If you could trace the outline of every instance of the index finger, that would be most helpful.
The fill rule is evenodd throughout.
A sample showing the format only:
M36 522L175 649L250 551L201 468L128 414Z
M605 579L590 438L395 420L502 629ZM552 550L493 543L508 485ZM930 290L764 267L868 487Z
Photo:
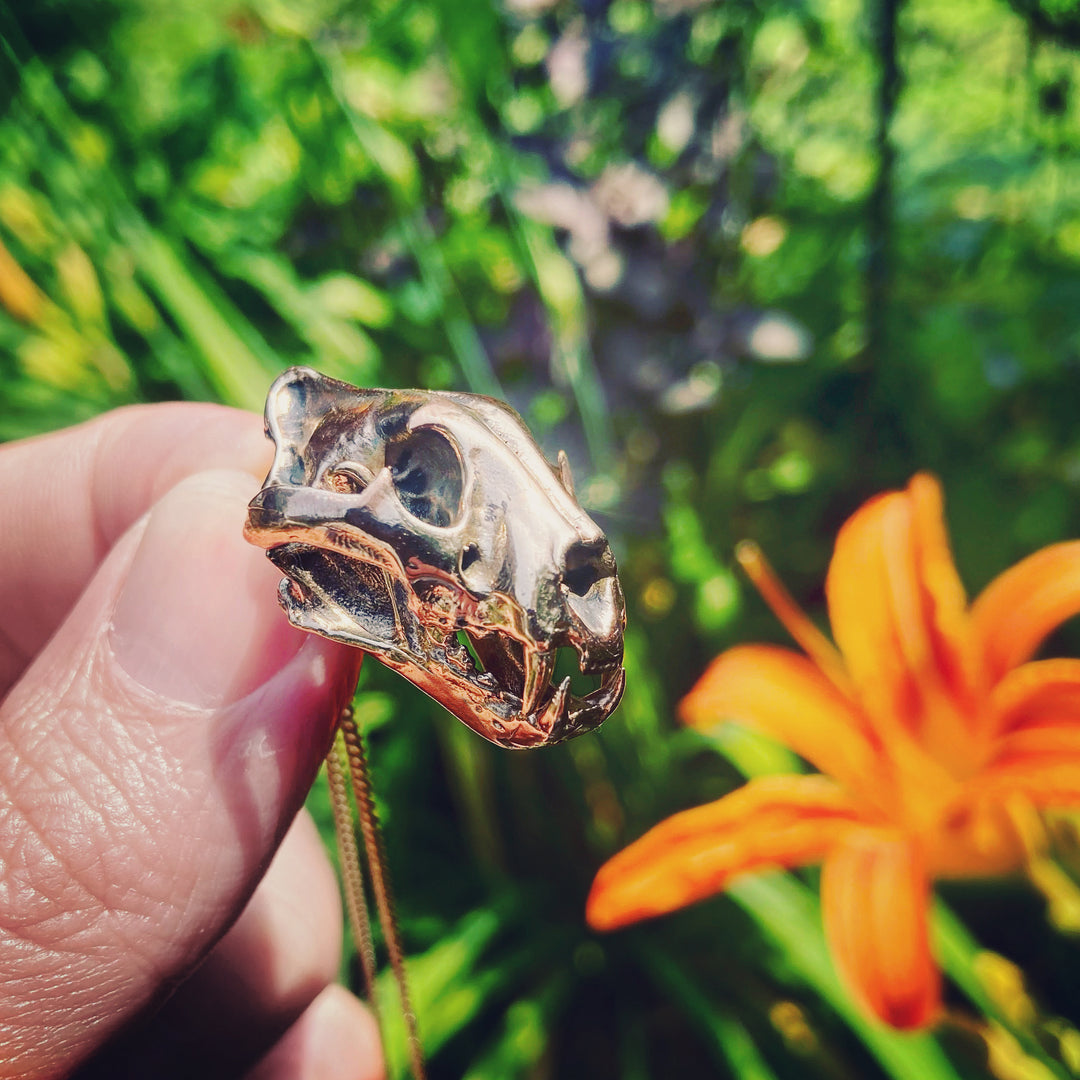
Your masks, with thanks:
M272 454L258 415L222 406L196 403L168 403L121 408L77 427L0 447L0 504L5 524L0 533L0 698L58 626L116 540L164 494L185 477L204 470L223 467L248 471L260 479L267 472Z

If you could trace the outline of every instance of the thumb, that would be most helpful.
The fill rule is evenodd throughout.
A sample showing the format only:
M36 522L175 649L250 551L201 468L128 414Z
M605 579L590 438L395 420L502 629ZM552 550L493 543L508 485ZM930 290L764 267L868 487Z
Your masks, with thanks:
M309 787L354 684L361 654L290 628L276 602L276 570L240 536L246 505L256 486L249 474L221 471L190 476L164 496L115 546L66 620L0 706L0 1076L40 1077L63 1073L180 978L206 953L244 905Z

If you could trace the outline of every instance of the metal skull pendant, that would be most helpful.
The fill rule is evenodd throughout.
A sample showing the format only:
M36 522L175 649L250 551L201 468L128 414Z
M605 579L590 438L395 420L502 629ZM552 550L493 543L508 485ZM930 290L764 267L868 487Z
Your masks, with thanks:
M250 506L245 532L286 575L278 589L281 602L293 625L361 648L409 679L480 735L506 748L526 748L555 743L595 728L615 709L624 688L623 650L624 604L614 559L604 534L577 503L564 456L556 469L547 462L515 411L494 399L465 393L359 389L305 368L292 368L272 384L266 406L266 429L276 448L271 472ZM553 685L557 652L568 647L576 653L579 669L598 685L582 697L572 692L570 676Z

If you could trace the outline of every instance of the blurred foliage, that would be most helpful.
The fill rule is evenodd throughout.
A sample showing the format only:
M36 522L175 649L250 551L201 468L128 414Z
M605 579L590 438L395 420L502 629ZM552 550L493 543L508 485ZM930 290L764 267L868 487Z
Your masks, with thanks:
M630 606L627 699L602 732L549 752L510 755L480 743L399 680L367 666L360 692L433 1077L623 1077L1034 1078L1080 1075L1080 951L1029 885L1009 882L948 888L936 925L955 1013L938 1035L899 1037L868 1022L842 993L823 947L813 875L755 879L692 911L601 940L583 928L583 895L604 856L669 812L723 794L747 775L793 767L785 750L730 726L711 739L676 729L674 706L717 650L738 640L779 640L779 628L731 567L734 542L755 537L803 603L816 612L834 530L865 497L928 467L943 477L959 563L972 589L1033 547L1080 532L1080 69L1076 5L1052 0L318 0L98 0L0 1L0 438L26 437L135 400L217 399L256 410L275 371L297 361L360 384L456 387L502 395L522 411L550 453L567 448L583 499L613 537ZM1065 874L1079 869L1077 832L1068 818L1054 824Z

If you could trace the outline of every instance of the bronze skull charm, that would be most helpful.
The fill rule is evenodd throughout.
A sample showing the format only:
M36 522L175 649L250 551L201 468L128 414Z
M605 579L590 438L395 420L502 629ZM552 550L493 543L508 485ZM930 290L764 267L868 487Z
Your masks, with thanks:
M577 503L564 457L556 469L547 463L516 412L495 399L463 393L359 389L305 368L292 368L275 381L268 396L264 420L276 450L271 471L249 508L245 533L285 574L278 595L293 625L361 648L408 678L480 735L506 748L526 748L555 743L595 728L613 711L623 693L624 604L614 559L604 534ZM596 676L597 687L581 698L572 692L570 676L553 685L557 651L574 649L582 674Z

